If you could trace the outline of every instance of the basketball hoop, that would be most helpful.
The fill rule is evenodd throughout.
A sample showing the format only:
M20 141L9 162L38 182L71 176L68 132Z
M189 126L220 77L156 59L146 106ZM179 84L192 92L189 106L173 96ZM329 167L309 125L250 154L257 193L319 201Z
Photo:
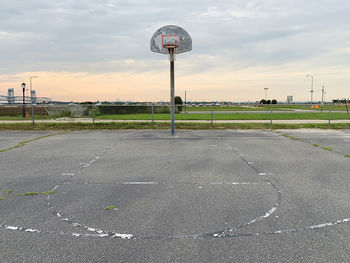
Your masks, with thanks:
M174 83L175 78L174 74L175 68L174 64L176 54L187 52L192 50L192 42L191 38L187 32L183 29L177 26L169 25L170 26L165 26L157 30L154 34L151 39L151 51L163 54L168 54L170 62L170 93L171 115L171 134L174 135L175 133L175 104L174 99L175 81Z

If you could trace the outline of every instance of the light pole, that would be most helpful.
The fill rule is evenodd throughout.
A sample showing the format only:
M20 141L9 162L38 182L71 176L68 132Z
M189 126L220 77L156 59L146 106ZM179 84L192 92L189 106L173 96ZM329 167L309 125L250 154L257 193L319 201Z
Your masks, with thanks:
M325 90L325 89L323 85L322 92L322 106L324 102L324 94L326 93Z
M26 85L24 82L20 85L22 85L23 98L22 113L23 118L25 118L25 89Z
M33 94L32 85L32 78L37 78L37 76L30 76L30 93L31 103L32 119L32 124L34 124L34 104L33 106L34 102Z
M321 101L322 99L321 106L321 112L323 112L324 97L325 92L326 94L324 87L324 86L323 84L322 91L322 97Z
M33 95L32 90L32 80L33 78L37 78L39 76L30 76L30 92L31 102L33 105L33 98L32 93Z
M313 76L311 75L306 75L306 77L311 77L311 88L310 92L311 96L311 105L313 102L313 94L314 90L313 89Z
M265 94L265 100L267 100L267 94L268 88L264 88Z

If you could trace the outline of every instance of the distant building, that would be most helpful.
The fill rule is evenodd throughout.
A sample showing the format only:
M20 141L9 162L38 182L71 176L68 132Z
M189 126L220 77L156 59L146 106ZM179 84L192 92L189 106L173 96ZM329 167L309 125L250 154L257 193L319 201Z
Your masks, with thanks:
M331 100L334 102L332 103L346 104L350 102L350 100L348 99L344 99L346 98L342 99L335 99Z
M287 101L288 103L292 103L293 101L293 96L287 96Z
M8 95L7 99L9 104L13 104L15 101L14 94L14 90L13 88L9 88L8 91Z
M31 90L31 97L32 103L36 103L36 91L35 90Z

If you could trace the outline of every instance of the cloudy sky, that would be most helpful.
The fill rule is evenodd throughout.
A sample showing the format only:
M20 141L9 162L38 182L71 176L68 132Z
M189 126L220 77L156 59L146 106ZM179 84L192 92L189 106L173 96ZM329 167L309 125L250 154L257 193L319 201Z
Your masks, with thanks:
M51 97L55 100L117 100L150 101L169 100L169 64L167 56L151 52L149 45L152 34L160 27L170 24L178 25L188 31L193 41L193 51L176 56L176 94L183 97L186 89L189 100L207 100L256 101L264 97L264 88L269 88L268 97L284 101L287 95L294 95L294 100L303 101L310 100L311 79L306 77L307 73L314 76L315 100L321 99L321 87L325 85L327 99L350 97L350 1L346 0L235 0L197 1L180 0L174 1L152 0L62 0L58 1L36 0L0 0L0 95L5 95L8 88L15 88L15 94L20 95L20 83L29 81L29 76L38 75L33 81L33 86L39 96Z

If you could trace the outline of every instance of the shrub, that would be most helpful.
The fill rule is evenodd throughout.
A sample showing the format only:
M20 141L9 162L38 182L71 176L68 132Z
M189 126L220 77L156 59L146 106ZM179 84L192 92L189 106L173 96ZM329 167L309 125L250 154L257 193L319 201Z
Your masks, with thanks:
M152 113L152 106L137 106L130 105L126 106L99 106L95 108L101 115L106 114L125 114L146 113ZM170 113L170 110L168 106L163 106L157 107L153 106L154 113Z
M178 107L176 107L178 112L181 112L182 110L182 106L178 106L178 105L182 105L183 103L183 102L180 96L175 96L174 101L175 101L175 105Z
M60 117L71 117L72 116L71 111L67 110L65 110L60 113Z
M266 104L266 100L264 99L263 98L260 102L260 104Z
M273 99L272 102L272 104L277 104L277 100L275 99Z

